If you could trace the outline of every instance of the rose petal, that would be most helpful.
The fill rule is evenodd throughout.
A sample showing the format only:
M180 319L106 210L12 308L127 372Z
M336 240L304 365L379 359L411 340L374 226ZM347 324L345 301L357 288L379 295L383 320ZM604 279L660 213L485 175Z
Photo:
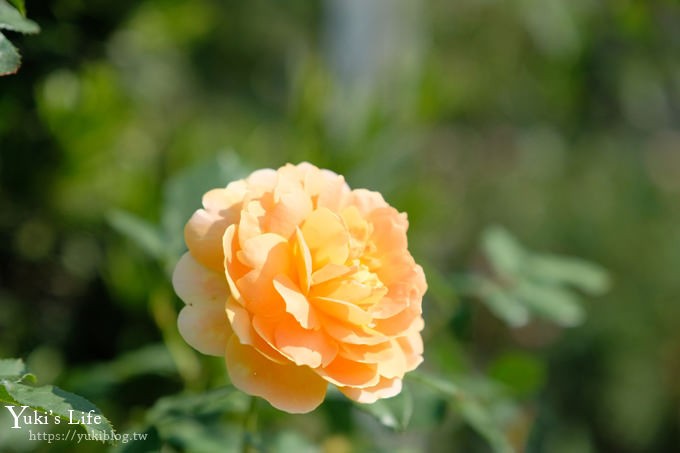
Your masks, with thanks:
M364 388L339 387L339 390L349 398L363 404L370 404L375 403L378 399L394 397L402 391L402 380L398 378L394 378L390 379L381 377L380 382L375 386Z
M338 352L338 347L337 343L331 340L323 331L317 330L310 330L302 328L294 320L290 319L283 322L279 323L275 329L275 340L277 348L294 362L298 365L306 365L312 368L316 368L328 365L336 356Z
M272 362L260 354L250 346L240 344L233 335L228 343L225 356L228 373L234 386L249 394L262 397L276 408L291 413L306 413L312 411L322 403L326 393L327 383L316 374L308 367L292 365L283 365Z
M341 349L340 353L342 356L355 361L366 363L377 363L391 359L395 353L393 345L389 340L385 342L371 345L343 343L340 345Z
M229 218L222 217L217 213L199 209L192 216L186 225L184 231L185 241L191 253L199 262L205 266L218 271L222 269L224 258L222 247L222 237L226 229L231 223Z
M313 208L312 202L308 194L299 188L292 191L280 194L273 207L267 211L266 222L267 231L278 234L286 238L292 237L297 227L306 219Z
M311 280L312 284L317 285L346 275L355 269L352 267L334 264L327 264L327 265L318 270L311 275Z
M349 234L343 224L339 216L326 208L319 208L311 213L307 218L301 228L305 241L309 248L312 257L313 269L316 270L330 263L344 265L349 255Z
M319 375L329 382L339 386L350 386L360 388L370 387L376 385L379 381L380 377L377 370L377 365L355 362L338 355L330 364L325 367L316 370Z
M223 274L215 272L203 266L196 261L191 254L187 252L180 259L175 267L172 278L173 287L178 296L188 305L208 305L215 304L223 308L229 296L229 291L228 286Z
M302 294L293 281L286 274L280 274L274 277L273 285L276 290L284 300L286 307L286 311L294 317L303 328L310 329L319 327L319 321L315 310L310 304L306 297Z
M227 339L232 333L223 305L197 305L195 306L187 305L180 312L178 316L178 330L187 343L200 352L209 355L220 356L224 354L224 350Z
M368 313L352 303L326 297L314 297L312 300L315 307L324 312L324 313L337 319L348 323L360 325L366 325L370 323L372 318L369 313Z
M346 323L329 316L321 314L321 324L323 329L333 338L339 341L352 344L361 344L372 345L388 341L388 337L384 336L381 332L367 327L363 325L357 325Z
M352 191L350 204L357 207L358 210L365 216L367 215L375 209L388 206L381 194L377 192L364 189L356 189Z
M312 279L312 260L310 252L300 229L296 227L296 233L293 245L293 258L297 272L301 289L306 295L309 291Z

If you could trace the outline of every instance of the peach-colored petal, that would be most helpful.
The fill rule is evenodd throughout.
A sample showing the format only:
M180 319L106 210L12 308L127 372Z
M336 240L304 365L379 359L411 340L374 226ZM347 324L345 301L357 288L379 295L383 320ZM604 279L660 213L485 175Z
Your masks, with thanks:
M205 266L218 271L222 269L224 258L222 247L222 237L226 229L230 225L230 220L222 217L217 213L200 209L195 212L186 225L184 231L185 241L190 251L197 261Z
M337 356L338 348L337 343L331 340L323 331L305 329L291 319L278 323L275 329L275 338L277 349L287 356L298 365L306 365L312 368L316 368L327 365Z
M238 246L238 241L235 237L236 233L236 225L232 225L227 228L223 238L223 248L225 257L225 261L224 265L226 269L225 275L231 294L234 299L242 304L244 303L241 296L235 281L240 279L248 273L249 269L234 257L234 248Z
M403 353L406 360L406 371L411 371L418 367L423 361L423 343L422 336L417 332L413 332L406 336L401 337L396 340Z
M330 263L315 272L311 276L311 280L314 285L318 285L327 281L341 277L348 274L353 271L353 268L348 266L334 264Z
M306 294L308 293L312 280L312 260L310 252L300 229L296 227L296 233L293 245L292 253L301 289Z
M379 363L383 361L391 360L395 353L393 344L390 340L373 345L357 344L343 343L340 345L341 349L340 353L342 356L354 361L366 363Z
M214 212L229 221L230 224L238 221L240 213L240 209L243 197L243 187L235 184L231 185L227 188L223 188L213 189L205 193L202 199L202 204L207 211Z
M226 280L223 274L213 271L202 266L194 259L190 253L185 253L178 262L173 273L172 282L177 295L188 305L210 305L215 304L219 307L223 307L229 296L229 291Z
M266 266L286 268L289 260L289 248L285 239L277 234L269 233L265 233L242 242L242 249L235 255L244 265L254 269L262 268ZM275 259L275 262L270 262Z
M375 322L375 329L383 333L388 336L397 336L402 334L409 330L415 330L415 326L419 325L422 321L422 317L420 315L420 311L409 307L409 308L390 318L384 319L377 319Z
M228 343L225 355L228 373L234 386L249 394L259 396L263 398L276 408L291 413L307 413L319 406L325 397L327 383L307 367L294 365L283 365L275 363L260 354L250 346L240 344L233 335Z
M314 308L310 304L306 297L300 291L296 284L285 274L280 274L274 277L273 283L274 287L284 300L286 307L286 311L293 316L302 327L306 329L318 328L320 324Z
M360 403L369 404L375 403L379 399L390 398L400 393L402 389L402 380L398 378L392 378L390 379L381 377L380 382L374 386L366 388L339 387L339 390L351 399Z
M381 194L377 192L364 189L356 189L352 191L351 204L357 207L357 208L363 215L367 215L375 209L387 206L387 204Z
M256 350L268 359L280 364L290 364L290 359L284 355L275 347L273 337L274 328L269 321L264 318L246 315L250 318L250 325L246 326L247 330L243 329L235 330L234 331L241 344L252 346ZM227 311L228 316L232 307L228 306ZM233 313L238 314L240 310L236 309Z
M224 348L228 338L231 334L231 329L223 306L215 305L185 306L180 312L178 316L178 330L187 343L200 352L209 355L220 356L224 354Z
M349 255L349 235L339 216L326 208L319 208L311 213L305 221L301 228L302 233L311 253L314 271L330 263L341 265L345 263Z
M372 345L385 342L389 339L380 332L366 326L350 324L340 321L335 318L325 315L321 315L323 329L333 338L339 341L352 344L359 344Z
M377 370L377 365L355 362L338 355L332 362L325 367L316 370L317 373L329 382L339 386L350 386L360 388L370 387L376 385L379 381L380 377Z
M266 224L267 230L283 237L288 238L293 235L297 227L306 219L313 208L312 202L309 196L303 190L297 189L280 195L279 199L273 207L268 212L266 218Z
M378 367L378 373L382 376L388 378L403 377L407 367L407 360L402 349L399 346L396 340L391 340L393 354L388 358L377 363Z
M225 307L225 311L231 327L234 333L239 339L242 344L252 345L254 342L251 332L252 332L252 322L248 311L239 304L235 302L233 298L229 298Z
M364 325L369 324L372 319L369 313L366 312L356 305L342 300L325 297L313 297L314 306L328 315L351 324Z

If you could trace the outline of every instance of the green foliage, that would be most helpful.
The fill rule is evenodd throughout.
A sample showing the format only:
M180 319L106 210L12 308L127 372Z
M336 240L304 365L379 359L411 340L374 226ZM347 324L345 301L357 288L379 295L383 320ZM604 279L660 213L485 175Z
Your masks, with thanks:
M19 54L16 49L6 37L0 32L0 75L14 74L20 65L21 60Z
M248 408L248 397L232 387L223 387L196 394L182 394L160 398L148 412L144 424L135 428L136 433L142 431L151 435L147 441L135 443L121 444L113 451L117 453L133 453L139 451L160 451L164 445L182 451L190 451L198 453L209 453L217 451L239 451L241 440L241 416Z
M409 374L409 379L428 386L445 396L447 401L455 408L468 425L474 429L480 436L486 440L495 453L512 453L514 450L498 421L494 419L490 406L483 403L478 396L471 392L464 390L449 380L426 373L416 371Z
M171 375L177 372L176 365L164 344L150 344L136 350L122 354L112 361L99 364L94 364L85 368L75 370L71 373L67 383L69 387L78 389L89 395L104 395L111 391L114 386L122 384L136 377L147 375Z
M32 380L31 375L27 373L22 360L18 359L1 359L0 364L0 401L5 405L15 405L17 415L23 406L41 413L51 418L59 418L70 424L81 426L88 434L102 438L107 435L110 440L114 432L113 426L97 407L84 398L51 385L43 386L32 386L24 383L27 379ZM89 422L88 415L92 417L99 417L99 422Z
M169 180L164 189L160 225L154 225L130 213L117 210L111 211L108 216L111 226L136 244L151 257L164 264L169 271L184 249L184 226L195 210L201 208L200 200L203 194L211 189L226 186L228 182L233 181L247 175L247 171L236 155L232 153L217 155L211 159L184 170Z
M371 404L364 404L356 403L355 406L373 416L385 427L401 432L405 431L408 427L413 415L414 405L413 395L406 385L400 394L391 398L379 400Z
M525 325L533 316L540 316L563 326L575 326L583 321L585 314L578 296L571 288L575 288L594 296L604 294L610 286L607 272L598 265L580 259L532 252L526 249L505 229L496 226L486 229L483 235L482 247L490 268L490 272L481 272L456 278L455 284L463 292L480 298L494 314L511 326L517 327Z
M40 29L38 25L25 17L25 6L23 0L14 0L9 3L5 0L0 0L0 30L5 30L28 34L38 33ZM0 76L16 73L21 63L20 55L16 49L4 35L0 32Z

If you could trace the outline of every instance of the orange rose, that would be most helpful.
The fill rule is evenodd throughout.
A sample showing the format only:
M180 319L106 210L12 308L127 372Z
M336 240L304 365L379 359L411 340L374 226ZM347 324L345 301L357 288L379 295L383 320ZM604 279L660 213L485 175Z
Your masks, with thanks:
M424 326L420 301L427 288L424 273L407 250L407 217L387 204L379 193L362 189L350 190L343 177L307 163L253 172L248 178L230 183L227 187L208 191L202 199L203 208L196 211L185 227L185 239L189 250L179 261L173 274L173 286L186 305L178 315L179 332L192 347L205 354L225 356L228 373L234 385L244 392L264 398L276 408L292 413L310 412L324 400L328 382L337 386L347 397L365 404L400 393L403 375L421 364L423 348L420 332Z

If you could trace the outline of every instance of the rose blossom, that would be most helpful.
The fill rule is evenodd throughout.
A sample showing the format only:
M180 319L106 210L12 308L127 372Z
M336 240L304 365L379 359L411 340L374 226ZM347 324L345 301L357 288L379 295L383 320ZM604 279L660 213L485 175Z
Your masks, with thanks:
M427 288L424 273L407 250L407 216L387 204L379 193L362 189L350 190L343 177L305 162L296 166L289 164L277 170L259 170L244 179L206 193L202 200L203 208L196 211L185 226L185 240L189 250L177 263L173 277L174 288L186 305L179 314L178 328L185 340L201 353L224 356L232 384L246 393L264 398L276 408L292 413L310 412L323 401L328 383L336 385L345 396L365 404L400 393L403 375L421 364L423 348L420 332L424 326L420 301Z

